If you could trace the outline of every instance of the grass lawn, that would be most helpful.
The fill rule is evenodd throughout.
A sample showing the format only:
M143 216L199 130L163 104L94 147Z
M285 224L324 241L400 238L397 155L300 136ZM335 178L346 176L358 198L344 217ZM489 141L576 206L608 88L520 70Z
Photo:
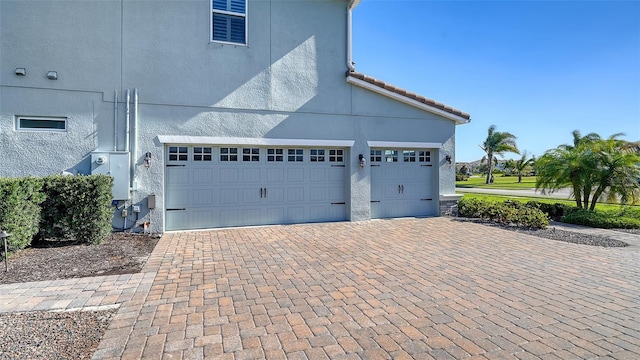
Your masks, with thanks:
M485 176L472 176L466 181L456 181L456 187L463 188L474 188L497 189L531 189L535 188L536 178L535 176L531 176L523 177L521 183L518 183L518 177L516 176L503 177L502 175L495 175L493 184L485 184Z

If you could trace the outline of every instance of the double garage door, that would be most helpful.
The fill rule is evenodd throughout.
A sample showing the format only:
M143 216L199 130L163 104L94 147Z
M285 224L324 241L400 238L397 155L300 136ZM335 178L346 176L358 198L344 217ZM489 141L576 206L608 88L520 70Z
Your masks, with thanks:
M346 173L345 162L348 150L341 148L324 148L286 147L170 145L166 147L165 200L165 218L167 230L195 229L249 225L301 223L306 222L341 221L347 219L346 204Z

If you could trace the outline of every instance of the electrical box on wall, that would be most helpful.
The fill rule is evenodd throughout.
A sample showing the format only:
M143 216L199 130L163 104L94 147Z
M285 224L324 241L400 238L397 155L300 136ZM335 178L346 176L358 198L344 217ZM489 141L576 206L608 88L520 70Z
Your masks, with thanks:
M91 155L91 174L105 174L111 176L113 179L113 200L129 200L129 183L130 175L129 168L130 154L127 152L93 152Z

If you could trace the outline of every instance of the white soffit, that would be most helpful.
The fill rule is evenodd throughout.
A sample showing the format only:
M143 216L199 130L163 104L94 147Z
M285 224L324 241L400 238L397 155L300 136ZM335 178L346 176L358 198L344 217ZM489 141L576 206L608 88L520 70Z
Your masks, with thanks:
M368 146L372 148L407 148L430 149L438 149L442 148L442 144L438 143L426 142L406 142L384 141L367 141Z
M469 120L434 107L430 106L418 101L409 98L362 80L347 75L347 82L361 87L385 96L420 109L425 111L430 112L448 119L452 120L458 124L465 124L469 123Z
M205 144L228 145L246 145L269 146L316 146L339 147L353 147L355 140L329 140L307 139L285 139L263 138L246 138L224 137L194 136L170 135L158 135L158 142L165 144Z

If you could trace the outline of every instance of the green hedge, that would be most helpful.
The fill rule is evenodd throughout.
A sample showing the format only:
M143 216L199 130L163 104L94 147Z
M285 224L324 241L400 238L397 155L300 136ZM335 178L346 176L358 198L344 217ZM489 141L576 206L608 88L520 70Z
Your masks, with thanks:
M617 228L636 229L640 229L640 218L634 217L629 217L621 216L621 214L617 214L595 211L590 211L582 209L571 212L561 219L562 222L600 228Z
M48 196L42 205L42 214L40 224L40 238L69 239L94 244L100 243L111 232L111 221L113 214L113 210L111 206L112 194L112 178L106 175L74 176L62 176L58 175L44 178L43 192Z
M485 219L499 223L512 224L523 227L538 228L544 228L549 225L549 220L546 214L538 208L532 206L528 206L520 202L516 201L507 200L503 202L495 202L476 199L464 199L458 200L458 212L460 217L478 218Z
M45 200L45 196L41 191L43 184L42 178L36 178L28 177L26 178L0 178L0 230L3 230L10 234L7 241L8 245L8 250L11 252L22 249L30 245L33 237L38 231L38 225L41 213L41 209L40 204Z

